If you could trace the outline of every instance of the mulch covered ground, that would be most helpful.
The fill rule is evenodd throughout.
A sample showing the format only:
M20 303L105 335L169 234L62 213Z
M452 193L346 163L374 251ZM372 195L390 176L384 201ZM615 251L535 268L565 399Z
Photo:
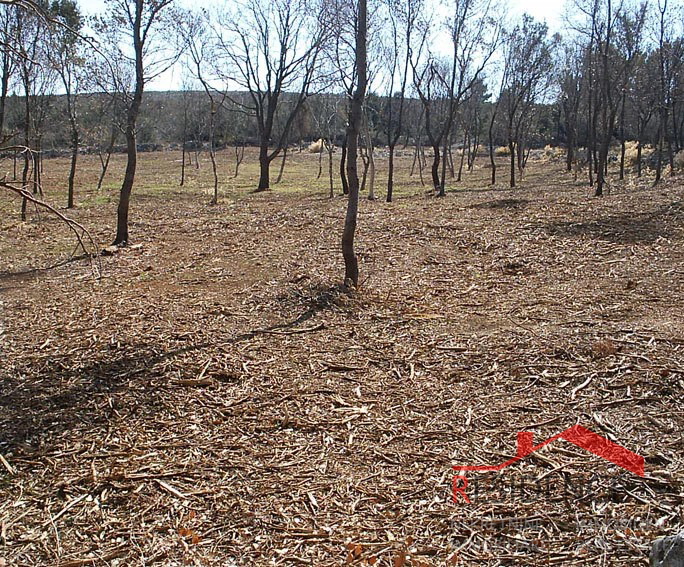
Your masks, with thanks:
M136 196L132 208L134 247L102 260L102 279L95 279L86 260L45 267L69 256L74 241L58 221L44 214L26 223L4 219L0 239L5 261L0 273L0 566L262 565L644 565L652 539L683 527L684 473L684 188L679 177L660 185L617 188L600 200L553 164L535 164L537 175L517 191L473 187L437 200L418 189L392 203L362 201L358 237L363 287L349 295L337 286L343 272L339 243L346 201L305 192L273 191L207 206L208 199L180 191ZM646 458L643 478L560 439L500 472L468 472L468 502L452 500L453 465L496 465L515 456L517 432L532 431L538 443L578 423ZM103 246L112 238L116 202L77 209L73 214Z

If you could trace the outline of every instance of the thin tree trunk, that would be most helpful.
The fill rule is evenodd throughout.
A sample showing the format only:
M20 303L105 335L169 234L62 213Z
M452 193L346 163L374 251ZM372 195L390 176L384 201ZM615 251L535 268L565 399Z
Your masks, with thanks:
M287 141L286 143L283 150L283 155L280 166L279 171L277 178L274 183L278 184L281 182L287 157L288 149ZM322 147L321 150L320 154L322 155Z
M448 145L447 146L447 152L448 164L450 176L451 180L455 178L455 169L453 156L452 145L451 140L450 140Z
M67 208L74 208L74 186L76 171L79 148L79 133L76 125L72 124L72 152L70 168L68 180L68 197Z
M186 159L186 143L185 139L183 139L182 146L182 156L181 173L181 177L179 185L184 186L185 179Z
M24 80L25 96L25 101L24 109L25 113L24 118L24 143L25 147L24 152L24 166L22 172L22 188L27 189L28 179L28 174L32 158L30 150L30 103L29 88L27 84L27 79ZM21 214L22 221L26 221L27 199L22 197Z
M0 81L0 140L4 139L5 112L10 76L10 51L7 49L2 49L2 77ZM7 29L4 30L7 37L9 35Z
M374 187L375 189L375 171L374 150L368 124L366 124L366 152L368 163L364 171L364 183L366 179L366 169L368 172L368 185L369 189L368 200L375 200Z
M392 202L393 196L393 191L394 183L393 179L394 173L394 161L395 145L389 145L388 168L388 174L387 193L386 202Z
M421 184L424 188L426 185L423 174L424 169L426 166L426 162L424 152L424 148L421 144L418 149L419 155L418 153L419 175Z
M267 190L270 188L270 163L267 144L262 142L259 153L259 160L260 174L257 192Z
M245 149L245 143L243 142L241 146L235 145L235 154L236 162L235 169L234 178L237 178L239 173L239 167L244 159Z
M180 187L184 186L185 179L186 159L187 132L188 115L187 106L187 102L184 108L183 120L182 139L182 157L181 172Z
M36 141L36 146L35 150L32 154L33 164L33 194L43 196L42 186L41 171L41 165L40 156L41 158L42 144L38 138Z
M327 147L327 139L322 142L324 143L323 144L319 152L318 167L318 171L316 179L320 179L320 178L322 174L322 164L323 146Z
M217 164L216 159L215 152L213 146L213 142L212 140L210 151L210 159L212 166L212 170L214 183L213 196L211 202L214 205L218 204L218 190L219 184Z
M355 253L354 242L358 214L359 194L359 183L357 169L357 148L362 116L362 111L367 83L366 50L367 19L366 14L366 0L358 0L358 15L355 52L356 60L357 85L351 101L349 121L347 129L348 156L347 163L347 173L349 180L349 192L348 203L342 239L342 249L345 266L345 285L358 288L359 280L358 259Z
M439 144L433 144L432 148L433 150L433 161L431 169L431 172L433 187L436 195L443 196L441 193L442 192L441 187L439 174L440 158L440 149Z
M101 172L98 181L97 188L98 192L101 189L103 181L109 166L111 156L117 136L117 131L115 126L112 126L109 142L106 151L106 159L103 157L101 149L98 153L101 164Z
M326 142L326 147L328 155L328 166L329 180L330 192L329 194L330 198L334 198L334 191L333 168L333 153L334 147L332 142Z
M360 190L362 194L365 190L369 165L367 149L363 146L359 146L359 154L361 158L363 166L363 172L361 177Z
M493 131L497 113L498 109L499 102L497 101L491 118L488 131L489 153L490 160L492 173L491 174L491 184L493 187L496 183L496 165L494 149L493 140Z
M129 242L128 223L130 199L134 182L137 164L136 127L142 101L144 85L143 50L143 43L141 31L141 24L143 13L143 5L142 0L136 0L133 36L135 56L135 74L136 78L134 94L127 112L126 134L127 154L127 164L123 182L121 188L117 213L117 231L113 245L120 246L126 246Z
M113 245L120 246L126 246L129 242L128 222L129 212L130 198L134 182L137 165L137 153L135 129L135 119L132 124L128 125L126 133L127 153L127 164L121 189L117 213L117 232Z
M414 146L414 151L412 163L409 175L411 177L413 177L415 169L415 167L419 154L418 149L418 145L419 141L417 140Z
M349 187L346 170L347 164L347 140L346 135L341 148L340 173L340 175L344 196L349 194Z
M621 101L620 130L620 139L621 143L620 158L620 166L619 179L624 181L625 173L625 159L626 151L625 128L625 118L626 96L626 89L623 89Z
M461 182L462 178L462 173L465 161L466 151L466 143L470 148L470 144L469 133L466 128L464 135L464 139L462 144L460 160L456 182Z

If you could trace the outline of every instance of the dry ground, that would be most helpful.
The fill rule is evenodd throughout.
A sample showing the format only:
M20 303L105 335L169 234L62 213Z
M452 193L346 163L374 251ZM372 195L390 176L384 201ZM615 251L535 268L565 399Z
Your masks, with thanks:
M443 200L428 196L417 180L406 177L410 156L400 159L401 178L396 203L362 201L358 238L363 288L350 296L336 286L342 274L339 240L346 201L326 198L326 179L315 180L316 156L298 154L274 192L249 194L257 172L250 164L237 179L223 181L220 205L208 206L209 168L191 169L187 187L177 188L177 154L144 154L132 206L132 237L140 246L102 259L102 278L95 280L85 259L68 260L74 241L60 223L41 212L20 223L17 200L3 199L0 224L0 566L338 565L645 565L650 540L682 527L684 344L684 186L678 177L655 189L646 182L614 183L610 196L597 200L556 163L534 162L521 189L488 188L484 163ZM469 473L471 504L451 502L452 465L497 464L515 455L516 432L533 431L540 441L578 423L646 457L643 479L560 440L500 473ZM97 162L84 156L75 217L105 247L114 236L117 180L124 162L118 155L103 192L93 191ZM63 203L65 160L47 161L45 179L49 201Z

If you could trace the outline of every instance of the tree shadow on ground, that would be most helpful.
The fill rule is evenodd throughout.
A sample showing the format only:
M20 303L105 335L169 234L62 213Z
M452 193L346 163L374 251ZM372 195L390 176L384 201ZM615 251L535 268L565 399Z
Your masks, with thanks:
M26 268L17 270L0 270L0 284L2 284L6 282L10 284L15 283L19 284L27 280L32 279L56 269L77 262L84 260L89 257L84 254L75 255L45 267ZM20 286L4 285L0 285L0 293L1 292L10 288Z
M530 201L526 199L499 199L475 204L469 207L472 209L521 209L526 207Z
M171 391L174 387L163 363L195 353L198 365L207 355L201 351L242 343L261 335L275 335L274 340L280 340L277 336L319 331L325 328L323 324L305 327L300 326L333 305L333 298L341 292L338 286L318 290L309 297L303 312L296 317L266 327L249 330L228 338L212 339L171 348L160 348L153 336L115 349L107 346L92 352L92 360L84 364L65 355L46 361L44 357L27 357L0 372L0 454L12 451L21 454L39 455L49 450L52 441L68 431L99 432L105 437L113 422L118 422L133 414L138 418L148 419L153 423L160 409L175 403Z
M545 227L549 234L569 238L585 236L615 243L628 244L645 244L652 243L661 238L672 239L680 239L681 235L676 234L677 227L681 227L684 220L684 202L676 202L669 205L663 206L651 211L641 213L631 212L624 212L601 218L579 222L571 221L558 221L549 223Z

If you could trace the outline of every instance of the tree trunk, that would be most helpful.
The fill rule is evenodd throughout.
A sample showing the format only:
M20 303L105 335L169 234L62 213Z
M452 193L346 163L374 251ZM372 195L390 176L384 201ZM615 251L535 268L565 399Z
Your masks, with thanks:
M2 140L4 136L5 114L6 103L9 85L10 75L10 51L7 49L2 49L2 77L0 81L0 140ZM4 31L7 35L7 30Z
M340 174L341 181L344 195L349 195L349 185L347 177L346 169L347 163L347 139L346 136L341 147Z
M26 190L28 182L28 175L32 159L30 149L30 126L31 122L30 117L30 105L29 88L27 85L27 79L24 78L25 91L24 126L24 166L22 172L22 188ZM21 214L22 221L26 221L27 199L22 197Z
M439 144L433 144L433 161L431 171L433 186L436 195L440 196L444 196L442 193L442 189L440 186L439 168L440 164L440 149Z
M278 184L281 182L287 157L288 150L288 146L286 142L284 149L283 147L283 155L280 166L278 175L274 183ZM322 147L320 153L322 156Z
M446 157L447 157L450 176L451 180L455 178L455 169L453 157L452 144L450 139L447 149L447 153Z
M363 171L360 184L360 192L364 192L366 187L367 176L369 167L368 150L364 146L360 146L358 150L363 164Z
M621 143L620 158L620 166L619 179L624 181L625 173L625 157L626 151L625 128L625 118L626 96L626 89L623 89L623 92L621 100L620 130L620 139Z
M466 128L464 131L464 136L461 148L461 154L459 164L458 173L456 179L457 183L461 182L462 178L462 173L465 161L466 151L466 146L467 144L469 154L470 142L469 130Z
M426 161L424 153L424 146L419 146L418 150L419 178L420 176L421 185L425 188L425 181L423 175L424 168L427 166Z
M35 150L32 155L33 161L33 194L43 196L42 183L42 166L41 162L42 142L41 138L37 138L35 142L36 143Z
M135 56L135 75L136 79L134 93L127 114L126 134L127 154L127 164L123 182L121 187L117 215L117 231L113 245L120 246L126 246L129 242L128 222L130 198L134 182L137 165L136 126L142 101L144 85L144 72L143 63L144 47L141 32L141 25L143 14L143 0L136 0L135 7L135 15L133 29L133 37Z
M235 145L235 154L236 162L235 169L234 178L237 178L239 173L239 168L244 158L245 150L245 146L244 141L241 146Z
M135 129L135 125L128 124L126 132L127 152L127 164L121 189L117 213L117 232L113 245L120 246L126 246L129 242L128 222L129 212L130 198L134 182L137 165L137 153Z
M411 178L414 174L416 161L420 159L419 147L420 143L420 139L419 136L416 140L414 148L414 154L411 169L409 175Z
M375 172L374 149L368 125L366 126L366 153L368 161L367 167L368 173L368 185L369 189L368 200L375 200L374 187L375 189ZM366 178L366 171L364 171L364 181Z
M393 191L394 159L395 146L391 145L389 146L388 167L388 174L387 193L386 202L392 202L393 195Z
M334 197L334 191L333 168L333 153L334 147L332 142L326 142L327 151L328 155L328 165L329 181L330 191L329 195L331 199Z
M267 144L263 143L260 145L259 158L260 176L257 191L257 192L267 190L270 188L270 181L269 177L270 173L270 162L268 154L268 148Z
M101 164L101 172L98 181L97 188L98 192L101 189L103 181L109 166L111 155L113 151L114 145L118 136L117 129L114 125L112 125L110 137L107 147L105 151L106 155L106 159L103 157L101 148L100 147L98 153Z
M510 188L516 188L516 182L515 171L516 167L515 162L516 148L514 142L511 140L509 140L510 164Z
M211 142L210 155L210 160L212 165L213 181L214 181L213 196L211 202L214 205L218 204L218 187L219 185L218 172L216 160L215 151L213 147L213 142Z
M74 186L77 162L79 147L79 134L75 122L72 126L72 152L70 168L68 180L68 197L67 208L74 208Z
M366 9L366 0L358 0L358 16L355 53L356 61L357 85L351 102L349 120L347 132L348 155L346 168L349 181L349 192L348 203L342 239L342 249L345 266L345 285L358 288L359 279L358 260L354 248L354 240L358 214L359 192L359 182L357 168L357 148L362 116L362 111L367 83L366 52L366 36L367 32Z
M318 167L318 171L316 179L320 179L320 178L322 174L322 164L323 146L327 149L328 144L327 139L323 141L323 145L320 150L319 152ZM301 149L300 147L300 151L301 153Z
M493 140L493 131L497 113L498 109L498 101L497 101L491 118L488 131L489 153L490 160L492 173L491 174L491 184L493 187L496 183L496 166L494 149Z
M182 157L181 172L180 187L184 186L185 179L186 159L187 132L188 115L187 105L187 101L184 107L183 121L182 136Z
M184 186L185 177L186 159L186 143L185 136L182 143L182 154L181 177L179 185L182 186L180 187Z

